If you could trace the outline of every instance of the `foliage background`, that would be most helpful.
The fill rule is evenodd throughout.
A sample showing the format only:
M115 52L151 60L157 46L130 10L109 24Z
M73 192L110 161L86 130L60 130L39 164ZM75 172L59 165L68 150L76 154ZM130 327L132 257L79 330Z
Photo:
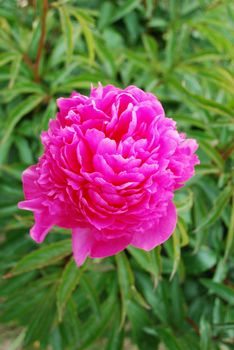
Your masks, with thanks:
M232 172L234 141L234 4L232 0L115 0L84 0L54 1L0 0L0 134L0 210L1 240L0 269L2 277L0 281L0 324L2 349L53 349L60 350L103 349L107 350L136 349L200 350L234 349L234 260L233 256L234 204ZM30 164L35 163L42 150L39 139L40 132L47 128L48 120L56 114L56 97L68 96L73 89L88 94L91 82L96 84L100 81L104 84L111 83L121 87L134 84L157 95L164 105L168 117L172 117L177 121L179 129L198 140L201 165L197 167L196 176L175 197L179 218L177 228L172 238L165 244L149 253L130 248L117 256L102 260L88 261L83 269L77 269L71 257L70 233L57 228L48 236L45 243L39 247L29 238L28 231L33 221L32 214L17 210L17 202L22 199L21 172Z

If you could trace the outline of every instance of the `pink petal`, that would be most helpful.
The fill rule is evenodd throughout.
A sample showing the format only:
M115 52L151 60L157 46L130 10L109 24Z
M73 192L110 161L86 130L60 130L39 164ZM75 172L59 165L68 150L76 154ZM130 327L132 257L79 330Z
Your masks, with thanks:
M95 241L92 247L90 255L91 258L102 258L106 257L111 256L118 253L123 250L130 244L131 240L131 236L129 235L124 235L124 236L116 238L104 240L95 240Z
M42 207L41 203L41 199L39 198L34 198L36 199L31 199L19 202L18 204L18 208L21 209L32 211L41 211Z
M32 165L25 170L22 175L22 180L23 184L24 192L26 199L33 199L36 197L38 197L38 186L36 185L36 181L38 178L38 172L37 165Z
M77 228L72 230L72 242L73 252L74 258L78 266L82 265L88 256L92 258L102 258L114 255L123 250L128 246L131 241L131 235L125 235L120 237L114 238L106 237L103 230L103 240L100 236L100 232L94 229L88 228Z
M34 240L38 243L41 243L45 238L49 231L52 227L55 224L51 221L51 217L47 214L49 213L45 211L46 212L38 213L34 213L35 221L35 223L33 227L31 228L30 233L31 236L33 240Z
M134 246L148 251L152 249L166 241L171 235L175 229L176 223L177 218L175 205L171 202L169 202L167 210L167 214L163 217L160 220L156 225L151 227L149 230L142 232L138 232L134 234L131 243Z
M76 262L78 266L81 266L89 255L90 255L91 247L93 243L93 239L91 231L89 228L77 228L72 230L72 245L73 255Z

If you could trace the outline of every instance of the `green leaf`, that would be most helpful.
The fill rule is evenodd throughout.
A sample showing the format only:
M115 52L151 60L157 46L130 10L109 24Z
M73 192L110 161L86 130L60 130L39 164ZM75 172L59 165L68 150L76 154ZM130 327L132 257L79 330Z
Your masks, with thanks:
M232 194L232 186L230 185L228 185L219 195L216 199L212 209L211 210L208 214L207 217L204 222L201 223L199 227L195 230L196 232L202 229L204 230L205 229L213 224L220 216L230 198Z
M126 317L127 311L127 300L129 299L130 295L130 289L131 285L134 285L134 277L133 275L127 259L124 253L122 253L124 252L120 253L115 256L117 265L118 283L119 281L121 299L122 303L121 322L121 326L123 326Z
M69 63L70 62L73 51L73 45L74 47L73 40L73 29L71 20L67 9L65 6L62 6L58 8L60 16L61 25L67 50L66 49L67 57L67 63Z
M213 324L212 326L216 329L223 331L224 330L233 330L234 324L233 322L229 322L231 323L225 323Z
M148 252L135 248L131 246L130 245L127 249L134 258L137 263L138 263L140 267L146 271L151 273L152 272L152 268L150 255Z
M94 60L95 56L95 44L93 35L88 23L82 13L82 12L79 11L79 9L73 9L73 7L71 13L76 17L81 26L83 33L85 37L89 53L89 59L90 64L92 64Z
M135 303L133 300L129 300L128 306L127 310L128 320L130 323L131 331L131 335L130 342L134 342L136 344L141 345L146 344L147 344L144 340L144 335L142 334L142 330L146 325L150 324L150 322L146 310L142 308L139 304ZM128 347L131 347L130 343ZM142 340L143 340L143 344L142 344Z
M165 64L168 71L169 71L173 64L173 62L175 62L177 58L177 54L176 51L177 47L176 43L177 45L176 39L177 41L177 34L171 27L167 33L166 41L165 56Z
M220 282L224 281L227 275L228 269L228 267L225 259L221 258L216 266L215 273L213 277L213 281L216 282L220 283Z
M214 267L217 261L217 257L214 251L209 248L205 246L206 247L200 247L197 253L196 254L192 253L184 253L183 258L184 263L186 270L188 274L200 274Z
M162 274L162 258L160 252L161 254L161 246L158 246L150 252L152 263L152 271L154 279L154 287L156 288L158 284Z
M183 322L185 315L185 308L184 306L185 302L183 292L183 288L182 290L181 286L178 274L177 273L174 277L170 287L171 295L171 311L172 317L171 321L174 326L176 326L181 323Z
M193 192L188 188L186 192L187 192L186 195L182 192L180 193L176 193L175 196L175 204L177 209L179 213L182 212L191 210L191 209L193 205Z
M139 0L128 0L124 1L122 6L120 6L116 12L114 14L111 20L112 23L115 22L125 16L130 12L134 10L135 8L139 6L140 2Z
M118 278L122 303L122 305L121 326L124 323L127 312L127 306L128 300L130 300L132 296L138 304L147 309L149 309L149 306L143 297L137 290L135 286L135 280L134 275L129 262L124 252L120 253L116 255L117 268Z
M11 136L6 140L5 141L3 145L0 140L0 169L2 168L4 163L6 162L9 152L10 149L13 142L13 138Z
M98 319L99 318L101 314L100 303L97 292L93 286L91 281L90 280L87 275L83 275L82 279L81 280L81 285L84 289L86 293L87 297L90 301L90 303L93 308L94 313Z
M95 38L95 47L97 54L98 57L103 64L107 73L109 77L113 78L115 77L116 69L116 60L113 53L97 36Z
M17 56L18 55L14 52L3 52L5 53L1 53L0 56L0 67L10 62L15 60Z
M203 316L200 321L200 325L199 329L200 333L200 345L202 350L210 350L211 348L211 329L210 324Z
M174 335L170 329L166 328L162 329L163 328L152 329L154 328L144 328L145 332L151 335L153 335L159 338L163 343L168 350L183 350L178 341L176 336Z
M52 91L53 94L60 92L64 92L64 91L68 93L73 89L90 89L91 83L96 84L101 81L104 84L110 82L114 84L115 84L115 82L108 79L108 80L102 75L98 75L86 73L84 74L80 74L79 76L68 79L67 79L65 83L57 86L53 86Z
M105 350L122 350L123 346L124 336L124 332L121 328L120 330L120 316L118 310L115 311L117 311L116 314L115 319L111 328L110 333L108 337L108 341L106 345Z
M157 61L158 49L156 40L151 36L147 34L144 34L142 37L144 47L150 60L155 63Z
M62 321L63 314L67 303L73 292L77 286L83 273L84 268L78 268L78 267L75 263L73 258L71 258L71 259L67 265L63 272L57 292L56 297L57 301L57 305L59 317L59 320Z
M189 243L189 235L186 228L184 221L180 218L177 223L177 225L178 231L181 237L181 247L187 246Z
M182 86L178 81L173 78L170 78L169 81L171 85L175 88L175 93L180 93L185 96L189 97L191 102L195 103L197 105L201 108L203 108L210 112L214 113L218 115L227 117L229 120L233 120L233 113L231 109L220 103L203 97L192 93Z
M15 83L17 77L19 73L21 63L22 59L22 56L17 56L17 57L12 63L11 67L10 80L8 86L10 88L12 88Z
M149 252L129 246L127 249L133 257L134 259L141 268L151 274L154 279L155 284L156 286L160 277L161 271L160 250L160 246L156 248Z
M34 94L32 93L38 94L42 94L44 93L43 89L39 84L29 81L22 81L20 82L16 82L12 88L10 90L9 88L0 92L2 95L4 99L4 102L8 102L10 101L18 95L23 94Z
M89 330L88 332L86 331L83 332L82 343L80 348L79 346L79 350L88 349L95 341L97 339L102 335L105 330L107 326L115 315L116 314L117 306L112 294L109 298L102 306L102 312L101 319L99 320L95 320L92 316L90 319L84 326L84 330Z
M4 135L0 143L0 155L11 134L13 130L16 125L21 119L23 117L30 112L37 106L41 103L45 96L41 95L33 95L25 99L17 105L11 110L7 119Z
M220 173L220 169L216 166L211 166L213 165L203 163L203 164L198 165L196 168L196 174L199 175L218 174Z
M26 346L31 344L39 339L42 344L45 342L49 335L52 324L55 317L55 298L54 300L55 287L53 286L48 290L46 292L41 299L37 304L36 308L32 314L31 313L31 318L28 324L28 328L25 337L24 342Z
M224 89L228 91L229 93L234 94L234 79L232 75L226 70L220 67L216 67L216 69L212 70L213 71L207 69L203 69L200 67L199 66L198 73L201 74L203 78L206 78L213 82L222 89Z
M20 166L14 164L8 165L7 165L3 164L5 165L0 165L0 170L4 172L7 175L14 178L14 180L22 181L21 180L22 176L22 172L23 168ZM0 159L2 159L1 157Z
M224 165L224 161L219 152L212 146L207 142L203 140L199 140L199 144L200 146L205 152L217 165L222 172Z
M201 129L207 129L206 121L201 119L198 119L188 115L177 114L173 114L171 117L180 123L177 124L184 124L188 126L195 126ZM170 117L169 114L168 117Z
M215 294L227 302L231 304L234 304L234 289L223 284L215 282L211 280L207 279L201 279L201 283L207 288L209 289L209 291Z
M100 11L102 15L100 16L99 17L98 26L100 30L101 30L108 26L108 25L111 21L112 17L113 17L114 5L113 3L108 1L105 1L101 3Z
M56 114L56 108L57 110L56 101L53 99L51 99L43 115L41 122L41 126L40 128L42 131L47 130L49 121L51 119L53 119Z
M67 255L71 254L71 239L67 240L63 240L59 242L49 244L29 254L22 258L10 272L5 277L9 278L17 275L47 266L55 263L62 259Z
M132 285L131 288L131 294L136 302L142 307L146 309L150 309L150 307L148 303L147 303L143 297L138 291L135 286L136 285Z
M229 226L228 231L226 242L224 258L225 262L226 260L230 254L233 245L234 239L234 194L232 197L232 206L230 218L230 222Z
M19 136L15 136L17 137L14 137L14 140L19 152L22 164L23 163L28 164L32 164L33 162L33 157L31 149L28 142L25 138Z
M179 237L179 233L177 229L176 229L173 234L172 236L173 244L173 269L170 276L170 280L172 280L178 268L180 261L181 255L180 242Z

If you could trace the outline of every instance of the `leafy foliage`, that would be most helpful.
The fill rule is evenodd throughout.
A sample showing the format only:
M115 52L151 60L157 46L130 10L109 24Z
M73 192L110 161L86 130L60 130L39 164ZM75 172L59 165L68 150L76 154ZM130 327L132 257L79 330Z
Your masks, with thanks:
M134 348L152 350L163 346L169 350L206 350L233 349L234 331L234 195L233 186L234 114L234 3L230 0L175 0L159 1L121 0L115 1L85 0L49 1L0 0L0 85L1 89L0 122L0 186L1 190L0 207L1 241L0 268L2 276L0 283L0 308L1 342L8 340L8 349L52 348L57 350L94 349L118 350ZM31 214L17 210L17 202L22 199L21 171L36 160L42 151L39 139L40 132L46 128L49 119L54 117L56 112L56 98L62 95L67 96L74 88L87 94L91 84L100 82L123 86L133 84L156 94L163 103L168 116L176 120L180 129L198 140L201 165L197 167L197 175L175 197L178 213L178 225L172 238L162 246L149 253L131 248L117 256L102 260L90 261L79 271L70 257L70 233L56 227L40 248L27 235L33 220Z

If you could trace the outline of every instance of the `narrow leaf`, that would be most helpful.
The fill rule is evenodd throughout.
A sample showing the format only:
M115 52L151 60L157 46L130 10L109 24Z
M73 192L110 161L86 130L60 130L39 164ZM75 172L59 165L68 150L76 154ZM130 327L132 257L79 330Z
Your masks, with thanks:
M90 331L84 331L83 334L83 339L81 347L79 347L79 350L87 349L91 347L89 346L93 344L103 333L113 317L116 313L117 307L116 302L113 297L112 294L110 297L104 305L102 305L102 316L100 320L96 321L92 318L84 325L84 329Z
M171 273L170 280L172 280L178 268L180 260L181 254L180 245L179 234L177 229L176 229L172 236L173 242L173 269Z
M62 319L63 313L67 303L78 283L83 273L83 268L79 269L75 263L73 258L71 258L71 259L64 270L60 282L57 292L57 305L59 317L59 320L62 321Z
M203 317L202 317L200 321L200 325L199 329L200 333L200 346L202 350L210 350L211 346L211 331L209 322Z
M134 10L135 8L139 6L140 2L139 0L128 0L124 2L123 1L123 5L119 7L112 18L112 23L118 20L126 15L130 12Z
M27 255L21 260L16 265L10 272L10 273L5 276L7 278L27 272L47 266L52 264L62 259L71 253L71 240L62 240L62 241L50 244Z
M220 170L223 170L224 165L224 161L219 152L212 146L207 142L203 140L199 140L199 144L200 146L209 157L216 163Z
M230 224L228 229L228 233L227 236L225 250L224 259L225 261L228 257L230 253L231 249L233 245L234 239L234 195L233 193L232 202L232 206L230 220Z
M91 65L94 60L95 54L95 44L93 35L89 25L80 11L76 9L75 8L72 12L72 13L77 19L81 26L87 45L89 53L89 57L90 63Z
M227 302L231 304L234 304L234 289L223 284L215 282L211 280L207 279L201 279L201 283L207 288L208 288L210 292L212 292L217 295L221 298L225 300Z
M10 62L11 61L12 61L17 57L16 53L12 52L3 52L5 53L1 53L0 56L0 66L2 66Z
M65 42L67 47L67 63L70 62L73 51L73 45L74 47L73 40L73 30L71 20L68 12L66 7L64 6L60 6L59 9L60 18L62 30L64 37Z
M232 189L231 185L228 185L219 195L216 199L216 200L213 207L205 220L195 231L196 232L202 229L204 230L205 229L213 224L220 216L222 212L230 198L232 194Z
M9 114L6 125L3 138L2 139L0 143L0 155L2 151L2 150L7 142L15 126L21 119L24 116L33 110L36 106L40 104L44 97L43 95L33 95L25 99L13 108Z

